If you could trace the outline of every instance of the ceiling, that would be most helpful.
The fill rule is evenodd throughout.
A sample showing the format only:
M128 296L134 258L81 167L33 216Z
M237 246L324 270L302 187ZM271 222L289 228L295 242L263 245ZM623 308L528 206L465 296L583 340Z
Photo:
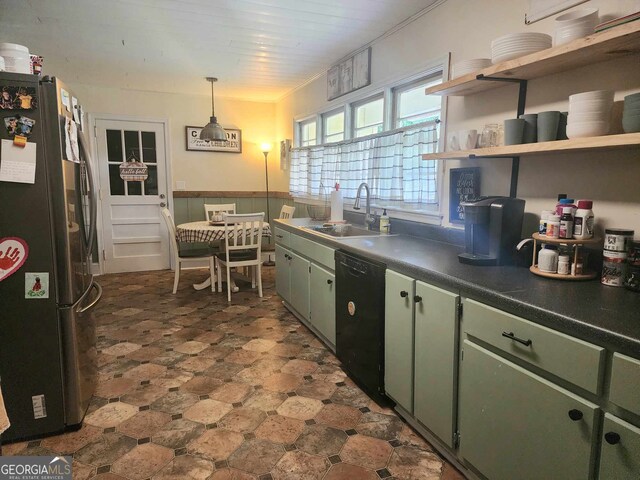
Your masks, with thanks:
M432 5L436 0L85 0L0 0L0 40L27 45L31 52L44 56L44 72L56 74L69 82L103 85L146 91L209 94L210 86L203 77L217 76L216 95L267 101L273 101L325 70L343 57L365 45Z

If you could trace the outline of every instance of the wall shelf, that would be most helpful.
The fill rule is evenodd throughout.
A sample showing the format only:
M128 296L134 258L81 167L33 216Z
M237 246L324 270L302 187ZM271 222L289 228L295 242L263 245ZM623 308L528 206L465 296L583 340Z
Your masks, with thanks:
M425 94L430 95L441 95L464 96L505 86L505 83L478 80L477 76L517 79L528 80L559 72L613 59L627 55L640 53L640 20L582 38L565 44L494 65L426 89Z
M530 156L555 153L567 153L585 151L624 149L633 149L640 148L640 133L629 133L627 134L610 135L595 137L588 137L556 141L472 149L474 150L445 152L423 155L422 160L445 159L489 158L523 156Z

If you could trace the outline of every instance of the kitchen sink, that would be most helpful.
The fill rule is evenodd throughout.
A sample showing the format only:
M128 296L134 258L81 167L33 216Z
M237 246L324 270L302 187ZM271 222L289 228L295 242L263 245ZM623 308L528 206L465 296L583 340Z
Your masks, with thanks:
M335 225L319 225L303 227L314 232L337 238L346 238L379 236L381 235L379 231L374 231L368 230L363 227L360 227L349 224L339 224Z

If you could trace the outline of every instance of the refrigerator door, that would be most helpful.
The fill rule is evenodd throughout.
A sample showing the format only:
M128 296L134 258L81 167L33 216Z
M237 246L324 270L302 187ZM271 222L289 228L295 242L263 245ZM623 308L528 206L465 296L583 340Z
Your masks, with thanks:
M98 283L93 281L87 291L73 306L59 309L61 335L62 341L63 384L65 411L65 423L67 427L81 423L95 389L97 373L97 355L96 346L94 309L102 295L102 289Z
M61 90L69 91L58 79L42 82L41 87L46 128L44 132L45 138L47 167L50 195L52 224L54 232L55 258L57 285L57 301L59 306L67 306L75 304L91 284L90 266L88 245L90 235L87 234L85 206L90 200L87 192L92 191L89 187L85 159L87 155L80 155L81 163L76 163L67 159L66 146L69 141L66 125L67 118L73 120L72 115L61 102Z

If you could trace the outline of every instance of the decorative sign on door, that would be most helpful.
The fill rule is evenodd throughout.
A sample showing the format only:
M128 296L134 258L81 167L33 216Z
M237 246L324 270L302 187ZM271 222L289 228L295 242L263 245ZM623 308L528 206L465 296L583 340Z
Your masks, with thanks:
M451 223L464 223L464 210L460 203L478 197L480 190L480 169L475 166L470 168L454 168L450 170L449 199L449 218Z
M225 128L224 129L227 135L227 141L213 141L199 140L200 133L203 127L186 126L186 150L191 151L225 152L230 153L242 153L241 129Z
M125 181L137 181L141 182L145 181L148 177L148 167L144 163L140 162L132 155L128 160L119 165L119 170L120 178Z

